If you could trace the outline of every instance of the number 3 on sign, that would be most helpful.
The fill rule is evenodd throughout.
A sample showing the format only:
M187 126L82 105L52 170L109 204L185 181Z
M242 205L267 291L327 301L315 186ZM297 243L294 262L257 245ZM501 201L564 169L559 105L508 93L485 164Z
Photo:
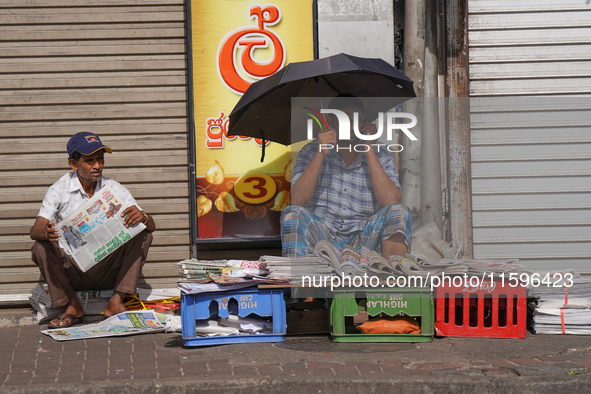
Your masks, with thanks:
M268 175L261 173L250 173L252 174L247 174L238 179L234 187L235 193L238 198L244 202L250 204L262 204L272 199L277 191L277 186L274 180Z

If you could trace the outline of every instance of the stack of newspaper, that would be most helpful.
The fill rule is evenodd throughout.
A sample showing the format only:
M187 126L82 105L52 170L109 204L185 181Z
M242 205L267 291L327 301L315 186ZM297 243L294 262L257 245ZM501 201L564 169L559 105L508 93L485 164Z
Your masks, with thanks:
M262 262L245 260L206 260L188 259L177 263L182 278L181 282L207 283L215 280L216 277L231 278L257 277L266 275L268 271ZM238 279L236 282L240 282Z
M533 308L532 329L536 334L568 334L591 335L591 280L580 276L575 270L565 272L549 274L548 281L544 280L545 275L541 276L540 286L533 287L533 293L537 298L537 302L529 306Z
M206 283L211 281L209 274L222 274L222 270L226 267L227 260L204 260L188 259L179 262L177 265L183 282Z
M340 250L330 242L320 241L315 248L315 254L327 260L330 266L339 274L355 276L372 275L379 277L398 276L416 276L429 277L438 276L444 273L448 275L461 275L465 274L479 276L492 274L496 276L513 272L518 273L529 273L523 265L517 264L518 260L514 259L500 260L477 260L455 259L444 259L437 261L427 260L410 255L406 257L400 256L391 256L388 260L376 252L363 247L358 250L347 248Z
M200 293L233 290L256 285L263 283L267 283L266 276L268 272L264 264L260 261L238 260L204 260L189 259L181 261L177 264L181 272L182 277L178 282L177 288L181 291L187 294L196 294Z
M269 272L267 279L274 282L290 282L295 279L299 279L303 276L329 276L336 273L335 269L329 265L327 260L321 257L314 256L294 257L285 257L264 255L260 259L266 266Z

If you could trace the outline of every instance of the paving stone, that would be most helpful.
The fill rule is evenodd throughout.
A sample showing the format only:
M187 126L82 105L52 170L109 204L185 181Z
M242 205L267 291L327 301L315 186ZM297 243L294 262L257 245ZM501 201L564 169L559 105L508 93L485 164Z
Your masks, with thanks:
M36 369L35 364L33 360L26 362L12 362L11 365L11 372L17 372L32 371Z
M33 372L31 371L20 371L18 372L12 372L8 375L6 380L5 381L6 384L11 385L25 385L29 384L32 380L33 376Z
M511 377L516 376L519 374L517 372L511 369L507 368L491 368L493 369L488 369L483 371L484 375L492 377Z
M576 362L577 363L586 367L590 369L591 369L591 358L579 358L581 359L577 359Z
M257 368L254 366L244 365L242 366L236 366L232 367L232 374L235 376L253 376L258 374Z
M354 364L342 364L332 363L331 368L336 376L341 377L360 376L360 372L359 371Z
M422 363L412 364L412 368L416 370L428 370L447 369L451 369L453 368L458 369L463 368L465 364L460 362L437 362L435 363Z
M96 368L91 368L93 369L88 369L84 371L84 380L96 381L97 380L106 380L108 376L108 371L106 368L102 369Z
M143 370L134 370L132 374L134 380L146 380L146 379L150 380L154 380L157 378L158 372L158 371L154 369L150 370L146 369L141 369Z
M562 358L566 360L578 361L578 360L587 358L582 354L580 353L574 353L570 354L565 354L561 355Z
M131 366L127 365L128 366L124 367L111 366L109 370L109 378L112 379L119 378L117 379L126 378L130 378L132 373Z
M409 369L403 367L405 366L385 365L380 365L384 375L393 377L406 376L410 376L414 374L420 374L424 376L427 375L431 375L431 371L419 370L421 371L416 371Z
M57 352L53 352L49 352L37 353L36 360L37 358L37 362L59 362L59 361L61 357L61 353Z
M295 362L290 362L284 363L282 364L283 368L294 368L292 369L303 368L303 369L307 368L307 366L305 362L301 361L297 361Z
M74 372L60 372L57 377L57 383L69 383L78 382L82 381L83 375L81 372L76 372L72 371Z
M80 352L77 352L73 353L64 353L64 355L62 358L62 364L67 365L76 365L80 364L81 365L85 363L86 361L86 356L84 353Z
M36 355L26 354L16 354L12 360L11 361L12 365L20 364L18 365L34 364L35 356Z
M43 377L36 376L32 379L31 384L35 385L42 384L54 384L57 382L57 378L55 374L52 376L41 376Z
M564 362L556 362L551 364L551 365L564 369L568 370L571 369L578 369L587 368L581 364L574 362L570 361L566 361Z
M61 342L53 340L50 341L45 341L37 345L38 350L41 349L44 351L51 352L61 352L63 347Z
M565 375L568 373L560 368L552 365L544 364L536 364L534 365L530 365L526 367L524 366L519 366L515 367L515 371L516 370L520 376L536 376L559 375Z
M48 377L55 378L59 372L60 368L57 364L53 366L45 368L37 368L35 371L35 377Z
M541 364L543 362L534 358L514 358L512 359L507 360L516 364L522 365Z
M226 357L225 359L206 359L202 360L204 361L209 365L229 365L229 361Z
M279 365L258 365L257 368L258 374L264 376L274 376L281 375L284 373L282 369Z
M152 370L156 369L158 364L157 364L156 360L148 360L138 361L134 360L134 361L131 365L133 366L134 370L143 369L152 369Z
M182 376L181 372L181 368L177 367L175 368L163 367L159 367L157 371L158 371L158 379L173 378Z
M76 340L72 341L65 341L61 343L63 343L64 351L66 351L70 353L73 352L83 352L87 350L87 341L81 340Z
M367 363L365 364L359 363L355 363L355 365L359 371L361 375L362 376L367 377L373 375L378 375L384 373L378 364Z
M88 357L95 358L105 358L110 357L110 350L107 348L103 347L99 347L89 346L86 351L87 351Z
M491 366L496 367L501 367L512 368L516 366L517 364L510 362L506 360L501 359L498 359L494 360L487 360L487 361Z
M182 363L183 364L181 366L185 369L199 370L207 372L207 365L208 364L203 361L194 361L190 362Z
M330 376L334 376L334 375L333 371L329 368L314 368L312 369L306 369L305 372L308 376L325 376L323 377Z
M397 367L403 368L403 365L401 360L391 359L389 360L381 360L377 361L377 364L381 366L383 368L384 366Z
M232 372L231 373L231 368L228 364L224 369L223 367L213 368L212 367L208 365L207 371L203 371L206 376L214 377L219 376L231 376Z
M483 371L475 369L463 369L449 368L447 369L439 369L434 371L433 373L437 375L458 376L481 376L483 375Z
M307 374L307 373L305 368L296 368L283 366L282 369L285 375L288 376L301 376ZM332 370L331 373L332 375Z
M561 357L557 356L537 356L536 359L537 359L544 362L558 362L565 361L565 359Z
M479 361L471 361L467 363L467 366L471 368L490 368L491 366L491 364L487 362L478 360Z
M310 361L306 362L306 367L307 369L324 368L330 368L330 366L335 363L333 363L321 362Z

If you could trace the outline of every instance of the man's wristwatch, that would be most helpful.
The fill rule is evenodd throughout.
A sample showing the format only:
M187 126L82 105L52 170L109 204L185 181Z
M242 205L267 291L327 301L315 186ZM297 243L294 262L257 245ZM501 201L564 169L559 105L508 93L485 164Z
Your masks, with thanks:
M144 219L142 223L145 225L148 221L149 218L147 214L143 211L141 211L144 217Z

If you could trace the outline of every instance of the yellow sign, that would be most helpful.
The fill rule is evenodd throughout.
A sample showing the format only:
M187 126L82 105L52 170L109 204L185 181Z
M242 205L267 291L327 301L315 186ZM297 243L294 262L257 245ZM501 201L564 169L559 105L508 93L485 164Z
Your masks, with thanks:
M270 3L256 3L251 0L192 0L191 4L193 84L193 91L198 213L198 238L209 238L256 236L279 236L279 211L286 206L289 187L286 171L290 169L291 149L280 144L266 142L264 163L260 162L263 140L244 136L227 136L228 116L239 99L252 83L274 74L289 63L313 59L314 50L313 33L313 0L283 0Z
M236 196L242 201L251 204L262 204L272 199L275 195L277 191L277 185L274 179L268 175L261 173L250 173L243 176L237 180L234 186Z

